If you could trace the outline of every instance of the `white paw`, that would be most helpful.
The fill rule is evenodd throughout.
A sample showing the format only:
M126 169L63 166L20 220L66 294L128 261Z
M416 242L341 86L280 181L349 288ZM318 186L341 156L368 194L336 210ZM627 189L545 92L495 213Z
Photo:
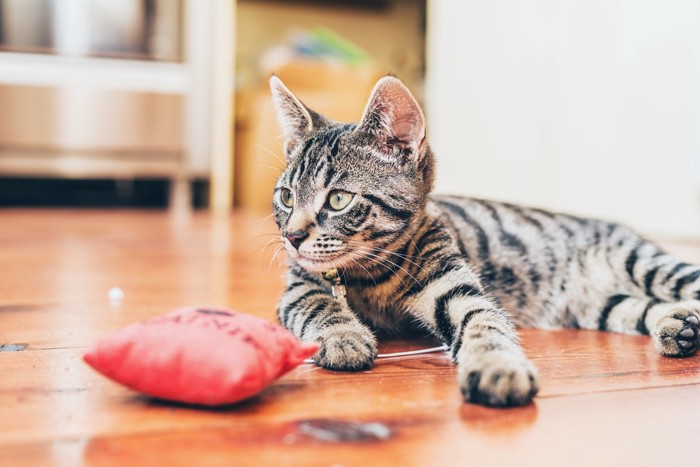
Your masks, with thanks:
M683 304L675 306L663 317L659 321L653 334L653 338L655 346L661 355L674 357L683 357L691 355L697 351L700 344L700 314L697 310Z
M375 337L368 328L358 323L350 323L333 326L324 330L316 340L321 346L313 358L318 365L331 370L348 371L359 371L371 368L377 353L377 346Z
M518 352L494 350L473 355L466 353L462 355L458 364L458 381L465 401L478 404L497 407L519 406L530 403L538 390L537 372L534 366L525 356Z

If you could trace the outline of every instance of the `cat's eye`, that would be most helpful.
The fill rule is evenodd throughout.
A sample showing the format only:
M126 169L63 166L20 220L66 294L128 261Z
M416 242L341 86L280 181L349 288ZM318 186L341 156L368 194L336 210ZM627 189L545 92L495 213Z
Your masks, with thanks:
M289 208L293 208L295 198L294 194L290 189L286 188L282 188L280 191L280 199L283 205Z
M354 194L339 190L333 190L329 195L328 200L328 204L330 208L336 211L340 211L349 205L352 200L354 196Z

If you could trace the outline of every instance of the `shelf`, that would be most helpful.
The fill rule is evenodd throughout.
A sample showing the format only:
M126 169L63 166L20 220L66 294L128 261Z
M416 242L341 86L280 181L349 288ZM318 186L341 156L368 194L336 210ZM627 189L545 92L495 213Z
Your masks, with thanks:
M55 177L70 178L140 178L157 177L172 178L182 173L182 154L177 152L131 151L92 151L88 152L67 150L61 151L0 148L0 174L7 176Z
M185 94L190 87L191 78L188 66L182 63L157 62L117 59L76 57L0 52L0 84L67 87L72 86L87 88L102 88L129 91L169 94Z

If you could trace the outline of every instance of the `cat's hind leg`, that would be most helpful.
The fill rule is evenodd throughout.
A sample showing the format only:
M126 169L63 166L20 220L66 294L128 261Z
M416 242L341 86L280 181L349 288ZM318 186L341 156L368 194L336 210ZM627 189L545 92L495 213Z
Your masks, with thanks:
M700 300L700 266L685 262L665 252L653 243L637 237L632 237L632 241L625 245L625 254L618 258L622 262L620 270L625 271L621 278L634 290L638 290L642 294L668 302L679 302L685 300Z
M628 333L650 334L658 351L665 356L683 357L695 353L700 346L699 328L700 320L700 266L687 263L667 253L655 244L642 238L626 227L613 226L606 255L619 281L616 285L622 292L608 297L602 306L599 321L599 329Z
M674 357L684 357L694 354L700 346L700 302L689 302L666 304L667 308L654 327L653 337L656 348L662 355Z
M598 329L629 334L638 334L651 335L655 346L662 355L673 357L683 357L691 355L697 351L700 346L700 301L691 300L674 303L668 303L652 297L640 297L623 294L615 294L608 298L601 309L598 321Z

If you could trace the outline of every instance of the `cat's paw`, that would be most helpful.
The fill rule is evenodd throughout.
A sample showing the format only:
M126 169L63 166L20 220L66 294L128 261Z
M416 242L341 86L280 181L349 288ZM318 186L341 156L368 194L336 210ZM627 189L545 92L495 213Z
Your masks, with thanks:
M464 355L459 363L458 370L458 381L465 401L488 406L499 407L520 406L530 403L538 391L537 372L533 364L522 354L504 351L491 351L474 355Z
M313 358L319 366L332 370L341 371L358 371L370 369L377 355L377 345L375 337L369 329L358 323L333 326L321 334L317 340L321 346Z
M653 334L654 343L659 353L665 356L676 357L683 357L691 355L697 351L700 346L700 313L696 310L684 305L677 305L672 308L667 315L660 319Z

